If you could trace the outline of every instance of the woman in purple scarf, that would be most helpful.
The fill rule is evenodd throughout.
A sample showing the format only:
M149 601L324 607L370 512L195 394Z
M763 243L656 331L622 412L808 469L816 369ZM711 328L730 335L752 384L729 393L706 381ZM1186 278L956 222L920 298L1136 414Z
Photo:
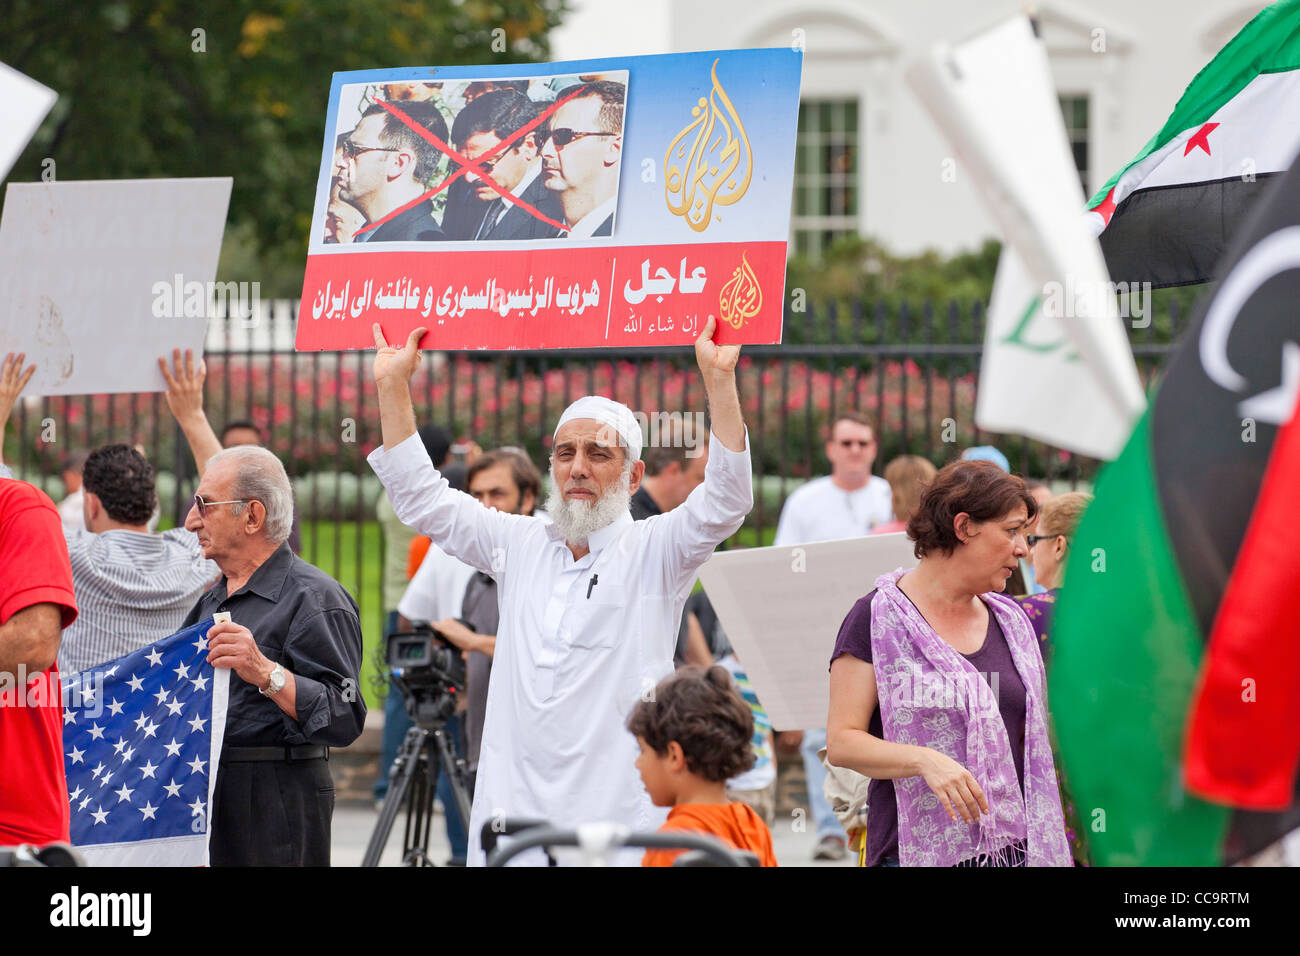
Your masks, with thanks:
M842 624L831 660L827 762L870 776L865 863L870 866L1067 866L1071 863L1048 733L1045 672L1038 642L1022 609L1002 592L1027 550L1024 534L1038 508L1022 480L985 461L960 461L943 468L928 487L907 528L920 564L880 576L873 591L857 602Z

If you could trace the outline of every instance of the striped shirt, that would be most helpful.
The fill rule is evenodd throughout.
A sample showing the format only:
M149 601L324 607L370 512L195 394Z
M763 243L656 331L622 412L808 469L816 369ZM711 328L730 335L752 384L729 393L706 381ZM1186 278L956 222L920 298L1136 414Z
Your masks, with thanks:
M221 573L216 563L204 558L196 536L183 528L175 528L156 535L116 529L96 534L82 531L66 533L76 599L81 613L76 621L63 631L58 660L60 672L68 675L116 658L168 636L180 629L186 614Z

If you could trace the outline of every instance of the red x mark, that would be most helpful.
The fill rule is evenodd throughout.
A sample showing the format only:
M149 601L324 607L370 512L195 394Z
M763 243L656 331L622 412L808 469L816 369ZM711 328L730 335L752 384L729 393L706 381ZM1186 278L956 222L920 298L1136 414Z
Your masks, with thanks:
M567 232L568 228L565 224L552 220L530 204L517 197L501 186L480 165L507 149L543 123L561 106L582 92L583 87L577 87L572 92L553 103L536 118L482 154L475 160L471 160L453 149L428 130L413 121L409 116L386 101L376 102L461 167L425 193L358 230L357 235L370 231L412 208L451 185L455 180L471 171L506 200L544 222Z

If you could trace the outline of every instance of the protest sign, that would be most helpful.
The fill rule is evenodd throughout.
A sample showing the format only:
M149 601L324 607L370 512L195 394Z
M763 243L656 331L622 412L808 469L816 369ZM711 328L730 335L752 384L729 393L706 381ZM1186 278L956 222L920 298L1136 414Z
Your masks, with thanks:
M232 182L230 178L9 183L0 227L0 355L23 351L38 369L25 392L28 396L162 391L166 388L156 360L176 347L201 353L212 299L242 298L248 284L214 284Z
M839 628L854 603L872 590L877 577L900 567L915 567L914 543L902 532L828 542L717 552L700 570L700 580L758 697L777 730L824 728L829 704L828 666Z
M58 97L55 92L0 62L0 182L4 179L27 145Z
M370 348L374 321L396 343L418 326L430 327L424 347L493 349L684 345L693 342L711 314L718 319L720 343L779 343L802 54L791 49L710 52L513 66L402 69L335 74L332 85L297 337L298 349Z

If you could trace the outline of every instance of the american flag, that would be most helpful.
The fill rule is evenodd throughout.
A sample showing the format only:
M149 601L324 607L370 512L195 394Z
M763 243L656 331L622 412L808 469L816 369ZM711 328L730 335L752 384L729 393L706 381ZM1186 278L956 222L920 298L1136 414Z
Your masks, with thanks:
M63 681L63 738L71 814L71 839L92 865L207 865L208 817L224 731L230 670L207 664L207 632L214 622L210 618L123 657L70 676Z

